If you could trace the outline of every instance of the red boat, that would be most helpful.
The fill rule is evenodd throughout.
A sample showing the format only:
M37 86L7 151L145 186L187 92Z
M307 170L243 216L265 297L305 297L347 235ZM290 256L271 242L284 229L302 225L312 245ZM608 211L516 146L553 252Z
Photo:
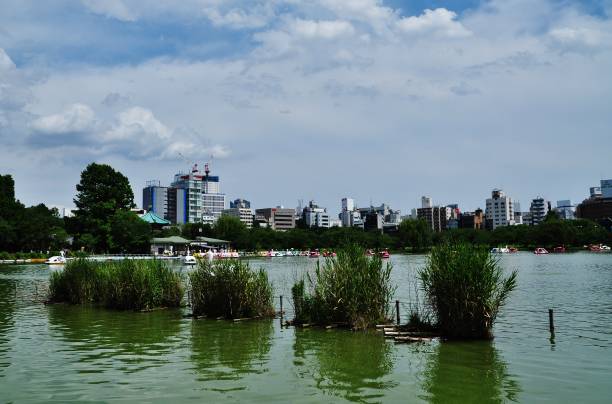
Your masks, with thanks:
M384 250L379 253L381 257L381 258L386 259L388 259L390 257L390 253L386 250Z
M318 250L314 250L310 252L309 257L313 258L317 258L321 255L320 254Z
M555 253L565 253L566 251L565 247L563 246L558 246L553 249L554 254Z

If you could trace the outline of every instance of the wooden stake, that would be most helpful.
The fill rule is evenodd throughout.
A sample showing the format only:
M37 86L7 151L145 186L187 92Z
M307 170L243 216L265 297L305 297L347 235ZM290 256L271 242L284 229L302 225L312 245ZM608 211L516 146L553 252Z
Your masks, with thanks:
M396 319L397 325L400 325L400 304L399 300L396 300Z
M553 309L549 309L549 327L551 335L552 336L554 337L554 322Z

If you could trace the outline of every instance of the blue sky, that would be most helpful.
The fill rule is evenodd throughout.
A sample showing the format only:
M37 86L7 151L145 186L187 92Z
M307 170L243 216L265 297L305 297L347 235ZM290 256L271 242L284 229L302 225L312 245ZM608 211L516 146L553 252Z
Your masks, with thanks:
M481 207L493 187L502 187L526 207L534 196L579 201L599 179L612 177L612 108L612 1L528 0L483 1L279 0L243 2L232 0L143 1L139 0L0 0L0 139L2 146L0 172L15 175L18 197L24 202L70 206L81 169L90 161L108 162L129 176L139 204L141 188L149 178L168 183L175 171L210 159L229 198L249 198L258 208L273 205L295 206L298 199L314 199L336 213L342 197L351 195L360 206L385 202L405 212L417 206L421 195L431 195L436 203L458 203L465 211Z

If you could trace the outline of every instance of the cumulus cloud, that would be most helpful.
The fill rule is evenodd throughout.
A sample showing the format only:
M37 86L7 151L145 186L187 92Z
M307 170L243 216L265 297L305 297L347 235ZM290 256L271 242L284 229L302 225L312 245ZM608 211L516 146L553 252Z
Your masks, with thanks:
M211 145L198 144L199 137L192 133L175 131L164 124L148 109L137 106L129 108L119 113L114 119L106 121L98 120L94 111L86 104L73 104L60 113L40 117L32 121L30 126L33 132L29 142L42 146L51 148L64 147L79 148L91 155L109 156L116 155L139 160L152 160L175 159L180 154L186 157L201 157L213 154L220 158L227 157L230 153L227 147L220 145Z
M444 8L438 8L434 10L426 9L422 15L403 18L397 21L397 25L400 31L408 34L421 35L436 35L451 38L463 38L471 35L471 32L456 20L457 14Z
M57 134L62 135L69 134L82 135L94 128L95 124L95 112L87 105L78 103L69 106L63 111L59 113L41 117L33 121L31 126L34 131L39 133L51 135Z

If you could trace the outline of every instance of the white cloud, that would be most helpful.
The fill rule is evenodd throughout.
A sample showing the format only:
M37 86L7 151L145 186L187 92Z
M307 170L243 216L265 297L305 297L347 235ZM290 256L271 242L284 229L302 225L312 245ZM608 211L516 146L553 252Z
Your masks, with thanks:
M315 39L319 38L324 39L332 39L343 36L351 36L355 31L353 27L349 22L340 20L330 21L317 21L298 19L291 23L291 28L292 32L301 37L309 39Z
M155 117L150 110L140 107L133 107L124 111L119 114L117 124L110 130L104 133L103 137L106 141L125 140L137 140L145 144L151 142L167 141L170 137L171 131Z
M84 6L92 12L96 14L104 15L104 16L126 22L136 21L136 14L128 8L128 6L121 0L81 0Z
M65 110L60 113L41 117L33 121L31 125L32 129L39 133L50 135L63 135L70 134L81 135L93 129L95 125L95 112L87 105L78 103L68 106Z
M397 23L399 30L405 33L417 35L436 35L451 38L463 38L471 35L471 32L464 27L460 22L456 21L457 14L444 8L438 8L434 10L426 9L422 15L418 16L412 16L400 19Z
M575 28L565 27L551 30L549 33L553 46L565 51L585 52L589 52L600 49L612 47L612 35L597 29L587 28Z
M217 8L207 7L202 10L203 14L216 26L224 27L228 27L236 29L249 29L260 28L266 25L271 18L271 11L259 9L260 12L249 12L239 9L234 9L224 12Z

